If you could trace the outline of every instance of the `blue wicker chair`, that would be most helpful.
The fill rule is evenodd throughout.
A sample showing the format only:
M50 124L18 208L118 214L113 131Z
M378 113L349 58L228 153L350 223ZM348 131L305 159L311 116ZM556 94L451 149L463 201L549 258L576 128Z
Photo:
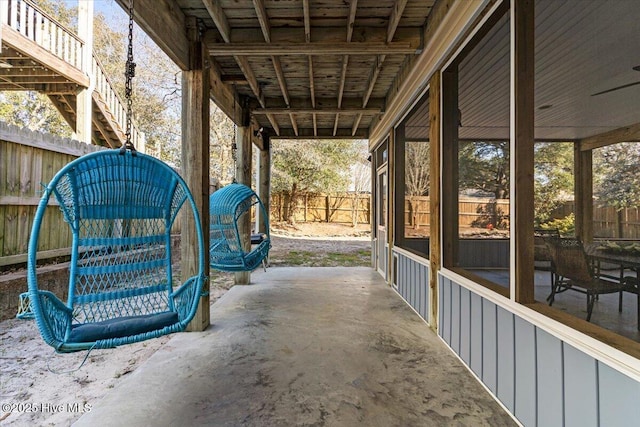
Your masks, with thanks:
M106 150L86 155L73 161L60 170L46 187L36 212L28 249L28 292L30 306L44 340L59 352L69 352L98 348L110 348L141 341L184 330L196 313L204 282L204 240L197 209L193 198L185 182L174 170L162 162L145 154L116 150ZM53 194L56 198L72 236L69 288L66 302L52 292L38 288L36 256L40 234L44 234L43 218L56 208L49 204ZM179 212L194 217L199 247L199 267L197 275L186 279L179 286L172 270L172 247L171 230Z
M252 271L266 261L271 244L269 230L268 214L263 204L255 192L245 185L235 183L226 186L214 192L210 197L210 267L217 270L229 272ZM251 208L256 206L255 215L262 215L266 230L265 234L253 239L257 244L253 246L251 250L244 250L238 227L238 222L243 215L251 215Z

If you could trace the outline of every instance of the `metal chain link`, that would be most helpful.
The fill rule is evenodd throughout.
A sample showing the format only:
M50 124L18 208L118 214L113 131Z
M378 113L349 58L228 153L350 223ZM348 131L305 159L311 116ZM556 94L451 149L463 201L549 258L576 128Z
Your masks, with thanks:
M236 109L236 98L237 90L234 83L233 89L234 91L234 101L233 106L234 116L232 121L233 127L233 138L231 146L231 152L233 163L232 182L237 183L236 175L237 173L237 126L234 121L236 119L235 115Z
M136 65L133 61L133 38L134 16L134 0L129 0L129 24L128 43L127 60L125 70L125 95L127 107L126 122L126 141L122 149L124 150L128 149L134 152L136 151L131 137L132 121L132 99L133 91L132 80L135 75L135 69Z

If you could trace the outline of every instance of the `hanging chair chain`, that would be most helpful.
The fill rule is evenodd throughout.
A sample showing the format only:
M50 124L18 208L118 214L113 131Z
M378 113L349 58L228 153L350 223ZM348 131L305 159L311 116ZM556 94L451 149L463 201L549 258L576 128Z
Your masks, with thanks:
M135 75L135 69L136 65L133 59L133 37L134 15L134 0L130 0L128 12L129 12L128 44L127 59L125 73L125 96L127 105L126 122L126 141L120 151L124 151L128 149L135 153L136 150L131 138L132 120L132 97L133 93L132 80Z
M237 169L237 126L234 121L235 120L236 104L236 92L237 94L235 83L233 87L234 93L234 99L233 108L234 116L232 121L233 129L233 138L231 146L231 154L233 162L232 179L232 183L237 183L236 177Z
M233 135L233 140L231 146L231 153L233 162L232 181L234 183L236 183L236 179L237 157L237 145L236 141L237 135L237 128L234 122L233 127L234 130Z

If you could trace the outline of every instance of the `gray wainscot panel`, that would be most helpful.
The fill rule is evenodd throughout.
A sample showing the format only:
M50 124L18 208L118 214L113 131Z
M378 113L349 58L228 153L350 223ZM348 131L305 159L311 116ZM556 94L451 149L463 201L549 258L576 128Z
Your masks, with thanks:
M548 427L563 426L563 346L561 340L543 330L536 328L537 344L536 354L538 367L537 372L538 383L537 398L538 408L537 413L538 425Z
M536 334L535 327L530 323L516 316L515 323L515 415L523 425L532 426L536 425L536 406L537 402L536 381L537 374L536 357Z
M525 426L542 426L546 427L563 426L619 426L640 425L640 382L623 374L588 355L502 307L441 275L439 281L439 334L481 379L484 384L511 413Z
M428 315L430 303L429 280L429 267L401 253L396 252L394 255L397 259L397 291L414 310L425 320L429 321Z
M515 337L514 314L498 306L497 311L497 332L498 371L497 386L497 396L506 408L513 413L514 412L515 384Z
M471 336L470 343L470 366L474 373L480 378L482 378L482 370L483 334L483 313L482 315L483 300L480 296L474 293L471 293L471 328L470 332Z
M497 340L497 306L490 301L483 299L482 316L483 343L482 364L482 379L486 386L496 395L497 390L498 351Z
M578 426L583 427L598 426L598 407L597 384L597 364L595 359L566 343L563 344L564 358L564 391L565 413L564 417L565 425L570 426Z
M615 427L626 427L633 424L640 425L640 383L625 375L600 362L598 363L599 383L600 421L600 426Z
M452 322L451 315L451 298L452 288L453 284L451 280L444 278L442 281L443 286L441 291L442 291L443 304L442 307L442 314L443 318L441 323L442 327L441 329L443 338L451 347L451 326Z
M460 320L461 318L460 327L460 350L459 355L468 366L470 363L471 327L471 303L470 296L471 292L465 288L461 288L460 293Z
M460 354L460 329L461 315L460 298L461 288L458 284L452 283L451 290L451 340L450 345L453 350L458 354Z

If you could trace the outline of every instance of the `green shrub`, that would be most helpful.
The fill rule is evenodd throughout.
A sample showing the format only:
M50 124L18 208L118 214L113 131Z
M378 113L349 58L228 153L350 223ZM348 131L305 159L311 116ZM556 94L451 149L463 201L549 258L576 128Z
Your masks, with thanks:
M563 218L556 219L540 224L540 228L545 229L558 229L561 236L565 237L570 236L575 236L575 217L573 213L572 213Z

